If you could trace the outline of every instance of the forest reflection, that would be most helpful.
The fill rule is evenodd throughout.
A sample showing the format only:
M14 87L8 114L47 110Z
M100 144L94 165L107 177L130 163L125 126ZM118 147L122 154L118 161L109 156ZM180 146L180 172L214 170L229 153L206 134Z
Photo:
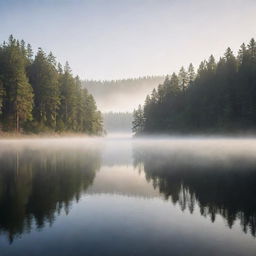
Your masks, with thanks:
M134 166L144 171L148 181L153 183L154 188L158 189L165 199L179 205L182 212L186 209L193 213L196 205L198 205L201 215L207 217L208 215L213 223L216 218L216 214L222 216L226 221L228 226L232 228L236 220L240 220L241 228L246 233L249 231L254 238L256 234L256 202L255 198L256 190L256 160L255 156L256 150L254 144L249 141L238 141L235 143L231 141L225 142L216 140L212 146L209 142L192 141L188 144L181 140L180 142L169 144L161 142L138 143L133 147ZM239 149L239 143L243 144Z
M161 201L163 197L168 201L179 205L182 211L188 209L193 215L199 207L202 216L209 217L213 223L218 215L222 216L231 229L238 220L244 232L248 232L256 237L256 141L246 140L223 140L219 139L205 140L176 140L171 139L155 140L147 139L137 140L123 139L96 140L83 140L63 142L25 143L1 143L0 158L0 234L7 236L10 242L24 233L37 229L42 229L47 225L52 225L61 213L68 214L73 202L78 202L85 192L89 195L102 194L109 194L113 196L128 196L136 201L138 197L147 200L154 198ZM147 211L142 213L147 215Z
M100 166L100 150L94 147L89 147L73 145L67 145L63 143L57 147L51 144L43 146L39 146L29 145L12 148L8 145L7 149L1 148L0 157L0 223L0 233L7 235L10 242L16 237L25 232L29 232L35 227L41 230L47 223L52 225L56 217L63 210L68 214L71 202L74 201L79 201L82 192L86 190L92 183L96 172Z

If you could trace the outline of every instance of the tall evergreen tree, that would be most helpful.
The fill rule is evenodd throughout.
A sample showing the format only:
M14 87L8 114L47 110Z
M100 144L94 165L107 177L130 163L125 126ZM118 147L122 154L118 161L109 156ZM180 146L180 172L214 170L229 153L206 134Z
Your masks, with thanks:
M40 126L48 127L55 130L56 126L57 111L60 103L59 83L58 78L58 73L56 68L55 57L51 53L47 56L40 47L32 64L30 66L28 70L29 75L29 79L35 93L35 106L33 111L34 113L35 121L37 121Z
M5 94L5 91L2 80L0 78L0 117L2 113L3 102Z
M33 96L33 92L30 84L29 84L25 69L26 67L25 59L20 45L18 41L13 38L14 37L10 35L8 43L3 45L1 50L0 63L0 75L6 95L3 102L3 120L6 129L11 130L15 129L19 131L22 125L27 121L32 120Z
M138 134L139 134L143 131L144 127L144 116L143 111L141 106L140 104L137 110L134 110L133 117L134 115L134 119L132 123L132 131Z
M188 79L190 85L193 81L194 81L196 76L193 64L191 63L190 62L188 69Z
M184 94L185 92L185 91L188 85L189 80L187 72L186 72L184 67L182 66L179 72L179 85L183 92Z
M66 130L72 130L76 125L77 100L76 87L75 80L72 75L70 66L69 65L67 61L64 67L64 73L60 75L60 94L61 102L59 112L60 118L64 124Z

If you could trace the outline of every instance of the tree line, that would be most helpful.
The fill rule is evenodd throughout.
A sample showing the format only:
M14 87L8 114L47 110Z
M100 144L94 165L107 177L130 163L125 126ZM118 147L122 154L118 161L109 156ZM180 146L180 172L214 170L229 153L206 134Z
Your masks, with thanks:
M32 48L30 44L26 44L23 40L19 41L11 35L7 41L0 45L0 126L3 131L32 132L62 132L66 131L73 132L84 132L90 134L99 134L102 130L102 119L101 114L97 109L93 96L88 93L87 89L82 88L81 82L78 76L74 77L67 61L63 69L61 64L56 62L56 59L51 52L47 55L40 47L34 57Z
M205 60L200 63L197 73L191 63L186 71L183 66L177 74L173 73L170 77L166 77L164 82L152 91L151 95L148 95L143 106L139 106L134 112L133 129L137 134L146 133L177 133L200 132L212 132L235 131L247 130L254 131L256 126L256 43L254 39L251 39L248 45L242 44L236 57L230 48L227 48L223 57L221 57L217 63L212 54L207 61Z

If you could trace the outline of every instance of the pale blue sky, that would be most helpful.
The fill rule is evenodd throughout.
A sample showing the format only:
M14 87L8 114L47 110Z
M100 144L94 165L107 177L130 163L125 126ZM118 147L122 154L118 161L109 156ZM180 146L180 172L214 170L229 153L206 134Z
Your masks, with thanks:
M6 40L10 34L32 44L35 50L40 46L46 51L52 51L59 61L63 63L68 60L75 75L78 74L81 78L96 79L112 79L171 73L178 70L182 64L186 66L191 62L198 65L201 60L208 57L211 53L218 57L223 54L228 45L236 52L243 41L248 42L252 37L256 37L256 0L250 0L134 0L18 0L0 0L0 15L1 19L0 36L0 41Z

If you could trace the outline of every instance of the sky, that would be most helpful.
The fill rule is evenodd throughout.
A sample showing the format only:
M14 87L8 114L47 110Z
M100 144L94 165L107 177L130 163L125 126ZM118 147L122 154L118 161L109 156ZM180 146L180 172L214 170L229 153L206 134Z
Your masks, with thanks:
M218 59L229 45L236 53L243 42L247 43L252 37L256 38L256 0L138 0L0 0L0 15L1 19L0 32L0 42L6 41L9 35L13 34L15 38L22 39L31 44L36 52L38 47L42 47L47 52L51 51L62 64L68 59L74 75L78 75L83 79L107 80L152 75L163 75L178 71L183 64L186 68L191 62L197 67L201 60L206 59L212 54Z

